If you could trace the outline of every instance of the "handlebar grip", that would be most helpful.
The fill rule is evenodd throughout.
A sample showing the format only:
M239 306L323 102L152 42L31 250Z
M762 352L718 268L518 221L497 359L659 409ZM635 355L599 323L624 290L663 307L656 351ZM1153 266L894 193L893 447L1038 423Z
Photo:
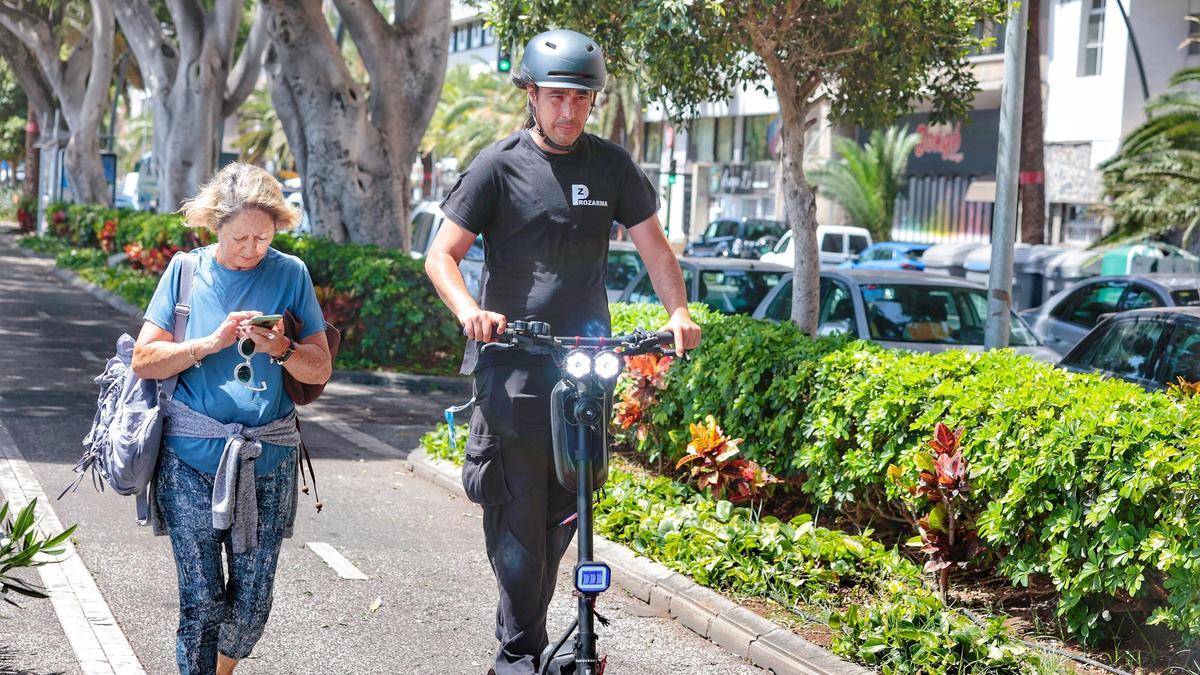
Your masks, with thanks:
M664 331L656 331L654 335L658 340L661 345L670 345L674 343L674 334L670 331Z

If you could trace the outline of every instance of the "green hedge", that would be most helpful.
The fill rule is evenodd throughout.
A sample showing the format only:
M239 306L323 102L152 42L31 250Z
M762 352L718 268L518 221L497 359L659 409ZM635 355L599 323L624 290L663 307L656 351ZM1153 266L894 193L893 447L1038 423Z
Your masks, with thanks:
M299 256L308 267L328 320L344 332L337 365L342 368L389 368L421 373L454 373L461 357L461 340L455 320L444 307L425 274L421 262L404 253L366 245L336 243L326 239L288 234L278 234L272 245L279 250ZM43 240L28 237L21 243L28 248L56 255L57 265L76 270L85 278L139 306L147 305L162 271L175 251L188 250L213 240L211 233L186 226L178 215L137 212L80 205L53 204L49 209L51 236ZM105 266L110 253L127 253L128 259L114 266Z
M948 608L923 586L919 567L865 534L854 535L817 526L810 515L799 515L786 522L770 516L759 518L751 509L712 499L666 477L649 477L623 468L619 462L612 465L606 487L595 507L596 532L693 579L698 583L740 597L771 599L789 607L799 606L829 623L833 633L832 650L843 657L893 673L1037 673L1066 672L1013 639L998 619L981 628L961 613ZM457 448L449 447L447 425L440 425L421 440L429 455L461 464L467 427L458 427Z
M680 457L687 442L678 435L690 423L712 413L731 436L744 438L743 453L778 475L794 478L797 488L818 503L834 505L860 520L898 514L902 496L885 478L889 464L911 468L913 452L929 441L937 422L967 427L962 450L972 466L972 504L981 513L978 523L982 539L998 558L997 572L1022 586L1034 575L1048 576L1060 593L1058 611L1071 631L1087 641L1105 633L1105 618L1126 611L1196 637L1200 631L1200 399L1177 400L1116 380L1070 373L1005 350L980 354L952 351L934 355L885 350L868 343L838 339L809 340L789 324L769 324L742 317L704 315L704 342L689 364L676 364L650 418L653 429L641 448L651 456ZM615 306L614 329L659 325L666 317L660 308Z

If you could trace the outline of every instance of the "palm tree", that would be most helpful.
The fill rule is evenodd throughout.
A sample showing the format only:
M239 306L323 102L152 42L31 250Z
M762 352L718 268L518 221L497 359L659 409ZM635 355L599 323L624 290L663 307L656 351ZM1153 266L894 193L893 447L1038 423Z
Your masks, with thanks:
M512 85L508 77L495 74L489 70L473 74L470 66L461 65L447 70L440 99L423 141L423 152L432 152L435 157L456 157L460 169L465 168L484 148L522 128L525 117L524 93Z
M642 129L642 100L637 80L632 77L622 78L609 77L604 90L598 98L595 114L591 118L596 127L598 134L626 148L633 157L641 157Z
M237 148L242 155L243 160L255 164L261 164L269 160L274 163L276 171L293 167L294 161L282 124L278 117L268 91L264 87L255 90L237 112L239 117L238 126L239 136L233 142L233 146Z
M849 214L854 225L868 229L876 241L889 240L893 219L895 200L905 182L904 176L909 158L919 141L919 135L908 132L907 128L892 127L886 130L873 130L866 145L860 146L851 139L840 137L834 138L834 148L842 157L808 172L809 180L829 197L844 207Z
M1117 226L1103 241L1111 242L1145 238L1181 229L1185 248L1193 240L1200 224L1200 93L1187 89L1177 89L1155 97L1146 106L1147 120L1124 139L1117 154L1102 164L1104 192L1110 203ZM1173 88L1200 82L1200 68L1187 68L1176 73L1168 84Z

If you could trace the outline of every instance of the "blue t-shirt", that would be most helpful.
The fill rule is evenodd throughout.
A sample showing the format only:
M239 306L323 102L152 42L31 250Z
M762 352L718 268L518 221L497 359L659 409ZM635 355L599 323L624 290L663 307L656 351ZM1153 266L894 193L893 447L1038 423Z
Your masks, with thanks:
M256 310L266 314L282 314L288 309L304 323L303 339L324 330L324 320L308 270L300 259L271 248L258 266L249 270L231 270L216 263L215 244L194 250L198 257L191 293L191 311L184 339L203 338L214 332L230 312ZM271 363L266 353L255 353L251 358L256 388L266 381L265 391L253 391L233 378L235 366L244 362L235 344L205 358L200 367L189 367L180 373L174 396L181 403L222 423L240 423L249 427L264 425L285 416L295 408L283 388L283 366ZM223 439L206 439L169 436L168 441L176 454L190 467L215 475L225 443ZM148 321L167 331L173 331L179 272L178 261L173 259L161 279L144 317ZM295 448L263 443L262 455L255 462L257 475L264 475L275 469Z

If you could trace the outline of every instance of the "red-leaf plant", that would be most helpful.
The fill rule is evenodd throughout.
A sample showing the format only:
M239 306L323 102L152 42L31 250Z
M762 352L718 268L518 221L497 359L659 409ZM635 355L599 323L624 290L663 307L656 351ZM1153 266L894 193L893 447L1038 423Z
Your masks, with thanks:
M725 498L734 503L743 503L757 499L767 485L782 482L752 460L737 457L742 439L728 439L712 415L708 415L703 424L690 424L691 441L687 447L688 454L677 462L676 470L690 465L690 474L700 489Z
M1200 397L1200 381L1190 382L1180 375L1175 383L1169 383L1167 392L1168 396L1178 400L1183 400Z
M907 483L903 480L903 471L893 464L888 470L889 477L916 497L934 505L927 515L915 519L919 535L909 541L910 546L921 546L921 551L929 556L924 568L926 572L937 573L939 593L944 602L948 591L950 574L953 567L964 568L984 550L965 510L967 495L970 491L969 465L961 450L962 428L952 431L946 425L939 423L929 447L935 452L920 451L913 457L918 474L915 484Z
M665 388L665 379L674 357L650 353L626 358L626 367L619 400L614 406L613 424L624 432L633 429L638 441L645 441L651 427L643 421L646 413L657 400L657 392Z

